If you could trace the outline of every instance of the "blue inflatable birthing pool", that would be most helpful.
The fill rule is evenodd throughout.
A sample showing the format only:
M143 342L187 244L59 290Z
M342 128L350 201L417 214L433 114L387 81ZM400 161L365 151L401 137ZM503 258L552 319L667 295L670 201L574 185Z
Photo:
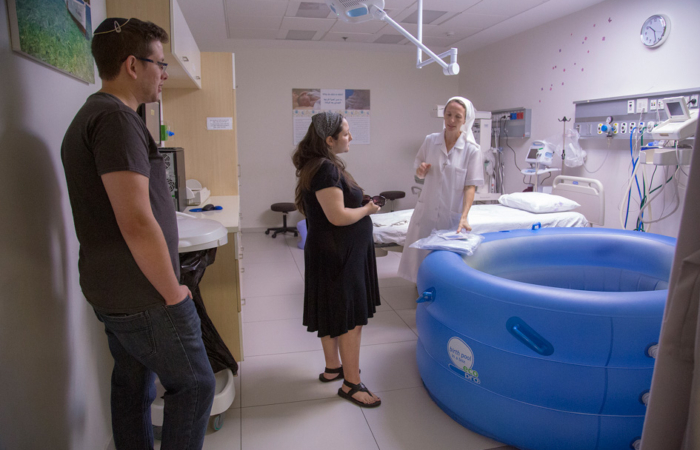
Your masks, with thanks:
M434 251L426 257L418 273L419 302L416 317L418 330L417 361L424 385L435 402L456 421L479 433L524 450L624 450L633 448L641 435L676 240L658 235L599 228L549 228L485 234L482 244L470 258L446 251Z

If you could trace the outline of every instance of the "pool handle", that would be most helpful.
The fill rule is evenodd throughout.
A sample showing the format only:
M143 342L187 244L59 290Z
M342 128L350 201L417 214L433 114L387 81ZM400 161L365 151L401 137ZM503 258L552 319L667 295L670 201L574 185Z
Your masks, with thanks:
M507 330L517 339L525 345L539 354L546 356L551 355L554 351L552 344L550 343L521 319L517 317L511 317L506 324Z
M418 303L431 302L435 300L435 288L430 288L423 292L420 297L415 301Z

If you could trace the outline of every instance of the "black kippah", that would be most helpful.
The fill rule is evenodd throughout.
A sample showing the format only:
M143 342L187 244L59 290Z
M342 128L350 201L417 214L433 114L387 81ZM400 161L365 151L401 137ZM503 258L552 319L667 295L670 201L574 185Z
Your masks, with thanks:
M117 31L117 33L121 32L121 28L131 19L119 18L107 18L97 27L93 35L104 34Z

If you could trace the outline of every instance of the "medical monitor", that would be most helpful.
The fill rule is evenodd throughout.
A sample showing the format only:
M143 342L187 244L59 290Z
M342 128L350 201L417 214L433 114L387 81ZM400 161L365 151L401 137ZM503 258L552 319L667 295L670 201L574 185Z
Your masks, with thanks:
M684 97L680 96L681 97L676 97L664 99L664 104L667 115L669 121L674 122L682 122L686 121L690 119L690 114L686 103Z
M534 164L538 162L538 152L545 147L545 143L540 141L534 141L531 146L525 159L526 163L532 163Z

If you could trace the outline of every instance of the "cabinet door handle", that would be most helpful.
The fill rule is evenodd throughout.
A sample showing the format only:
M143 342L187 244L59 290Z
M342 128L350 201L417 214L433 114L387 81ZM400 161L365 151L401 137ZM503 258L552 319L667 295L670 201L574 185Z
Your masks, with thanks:
M182 59L184 62L188 62L189 60L187 56L183 56Z
M199 80L202 78L199 76L195 76L195 79Z

